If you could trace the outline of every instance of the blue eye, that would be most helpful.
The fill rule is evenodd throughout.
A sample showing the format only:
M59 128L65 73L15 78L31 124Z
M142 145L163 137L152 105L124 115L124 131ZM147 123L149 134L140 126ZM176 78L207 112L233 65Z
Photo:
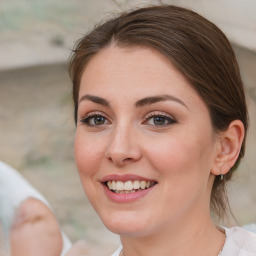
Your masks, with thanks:
M88 126L99 126L109 123L109 122L104 116L97 114L93 114L95 115L91 115L84 118L80 120L81 122L86 124Z
M146 119L146 123L150 125L157 126L166 126L176 123L176 121L172 118L168 116L166 116L162 114L160 115L159 114L150 116Z

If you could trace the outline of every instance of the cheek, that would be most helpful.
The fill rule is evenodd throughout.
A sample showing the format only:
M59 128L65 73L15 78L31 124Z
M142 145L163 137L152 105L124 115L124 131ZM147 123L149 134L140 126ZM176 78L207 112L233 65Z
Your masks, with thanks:
M83 132L78 130L76 133L75 141L74 146L75 159L78 170L81 177L81 179L84 175L86 177L94 174L97 170L100 163L100 159L102 159L103 150L102 149L98 143L89 136L85 136Z
M75 159L76 163L79 174L83 188L90 202L97 212L97 191L99 184L97 177L98 172L100 168L102 160L102 149L98 143L90 136L84 134L82 130L76 132L75 143L74 142Z
M158 147L147 146L148 150L147 153L152 165L154 166L154 169L158 171L161 176L170 178L169 182L176 183L184 182L184 184L193 183L193 181L203 178L207 181L208 176L212 162L212 158L213 154L211 146L212 142L210 139L211 137L207 135L205 137L195 132L196 133L188 133L195 135L192 137L185 133L180 136L176 134L170 134L158 141Z
M191 161L193 161L196 154L195 149L193 151L193 145L187 140L184 144L184 140L178 138L174 136L173 138L168 138L161 140L163 141L158 141L158 146L151 148L150 152L149 149L147 153L151 155L147 158L152 160L152 164L155 168L157 170L163 174L168 175L179 175L187 169L184 167L191 165Z
M164 194L163 200L159 201L158 202L160 208L166 208L167 216L172 213L178 216L184 214L187 210L189 208L201 199L206 193L209 175L209 169L212 153L207 149L207 145L206 141L199 141L194 138L188 138L188 136L183 136L178 138L170 138L162 141L157 149L156 147L148 153L151 164L159 175L159 179L161 184L162 194Z

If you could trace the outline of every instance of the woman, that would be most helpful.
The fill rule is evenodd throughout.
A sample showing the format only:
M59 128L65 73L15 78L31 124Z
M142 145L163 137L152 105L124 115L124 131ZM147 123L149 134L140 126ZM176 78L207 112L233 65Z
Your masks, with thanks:
M227 38L215 25L190 10L174 6L155 6L124 13L97 26L78 42L70 61L70 71L73 84L73 94L75 109L75 121L77 125L75 143L75 158L84 189L91 203L106 227L111 231L120 235L122 245L113 255L135 256L140 255L191 255L256 255L256 239L254 235L239 228L224 229L215 225L212 220L211 214L221 218L225 215L228 205L224 186L230 179L244 153L247 127L247 111L243 87L237 63L233 51Z

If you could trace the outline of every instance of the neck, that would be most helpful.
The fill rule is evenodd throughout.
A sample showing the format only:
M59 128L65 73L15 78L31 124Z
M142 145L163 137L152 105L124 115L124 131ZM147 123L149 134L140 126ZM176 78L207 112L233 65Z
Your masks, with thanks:
M125 236L121 235L121 241L123 245L123 251L125 256L148 256L163 255L174 256L188 255L192 256L194 255L201 256L205 255L212 256L217 256L223 247L225 240L225 235L215 227L210 218L203 218L203 214L200 214L191 219L191 216L184 218L184 217L180 220L160 228L160 229L153 234L140 236Z

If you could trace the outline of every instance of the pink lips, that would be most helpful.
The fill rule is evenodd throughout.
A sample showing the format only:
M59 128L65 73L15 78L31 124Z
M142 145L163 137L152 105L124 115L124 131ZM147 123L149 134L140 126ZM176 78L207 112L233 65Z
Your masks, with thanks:
M143 197L149 193L155 186L153 186L147 189L138 191L133 193L115 193L110 190L104 185L102 185L105 193L109 200L120 203L125 203L134 201L139 199Z
M129 174L125 175L121 175L111 174L113 175L108 175L103 178L103 179L99 181L103 184L102 185L104 192L108 199L114 202L121 203L126 203L135 201L140 199L148 194L155 186L150 187L147 189L141 190L131 193L115 193L108 189L108 188L104 183L108 181L123 181L121 182L129 181L133 181L137 180L142 181L155 181L136 175L131 175Z

